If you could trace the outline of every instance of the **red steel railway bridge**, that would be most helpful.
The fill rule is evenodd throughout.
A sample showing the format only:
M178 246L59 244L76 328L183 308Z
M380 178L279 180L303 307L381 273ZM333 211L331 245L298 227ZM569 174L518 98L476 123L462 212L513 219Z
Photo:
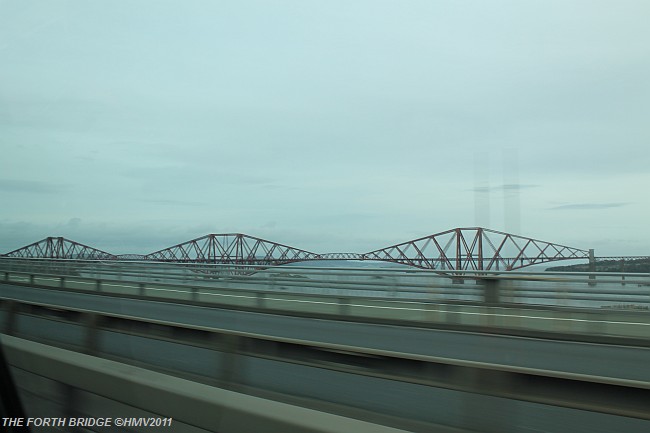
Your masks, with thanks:
M466 228L456 228L364 253L316 253L240 233L230 234L210 234L147 254L125 254L117 255L60 237L50 237L2 255L0 257L17 258L36 258L94 260L134 260L164 262L247 265L267 267L306 261L339 260L380 261L401 264L418 268L436 270L514 270L533 265L556 261L582 259L594 261L593 250L586 250L479 227Z

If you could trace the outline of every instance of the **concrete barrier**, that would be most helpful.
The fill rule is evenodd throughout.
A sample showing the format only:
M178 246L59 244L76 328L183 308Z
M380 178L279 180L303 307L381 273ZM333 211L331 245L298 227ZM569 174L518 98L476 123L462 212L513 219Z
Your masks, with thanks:
M209 431L224 433L254 432L259 433L345 433L404 433L405 431L261 398L213 387L141 368L53 347L1 334L0 339L4 347L7 359L10 365L92 393Z

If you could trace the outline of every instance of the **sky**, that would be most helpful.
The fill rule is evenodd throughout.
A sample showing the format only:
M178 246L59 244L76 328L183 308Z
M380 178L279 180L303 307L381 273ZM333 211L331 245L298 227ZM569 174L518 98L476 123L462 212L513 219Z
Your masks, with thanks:
M382 1L164 1L0 0L0 254L51 236L60 236L117 254L150 252L210 233L244 233L315 252L365 252L453 228L481 226L579 248L594 248L597 255L650 255L650 121L650 2L644 0Z

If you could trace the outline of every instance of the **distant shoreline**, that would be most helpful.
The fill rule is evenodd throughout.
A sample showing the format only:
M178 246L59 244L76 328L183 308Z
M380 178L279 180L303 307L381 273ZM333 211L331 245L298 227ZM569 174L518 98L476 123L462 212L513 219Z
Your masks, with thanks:
M560 271L583 272L595 271L596 272L619 272L642 273L650 273L650 259L644 258L643 259L623 260L608 260L596 261L595 265L595 269L590 269L590 264L578 264L574 265L550 267L545 270L548 271Z

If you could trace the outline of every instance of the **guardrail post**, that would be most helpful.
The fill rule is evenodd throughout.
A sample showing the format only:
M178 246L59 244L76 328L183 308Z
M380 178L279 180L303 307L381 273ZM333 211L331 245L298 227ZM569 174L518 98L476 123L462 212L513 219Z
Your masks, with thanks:
M219 339L220 341L219 348L222 352L222 364L221 371L218 372L218 380L223 383L222 387L226 389L235 390L238 386L239 371L241 367L238 359L241 345L241 339L239 336L228 334L221 334Z
M9 272L5 271L4 274L4 281L9 281Z
M145 296L145 284L144 282L140 282L138 286L139 288L139 295L141 296Z
M59 287L61 288L65 288L65 277L63 276L60 277L60 282Z
M257 302L257 307L260 308L264 308L266 303L265 301L266 297L265 293L261 292L257 292L256 294Z
M101 292L102 291L101 288L102 281L101 279L97 279L96 282L96 290L97 292Z
M98 330L99 316L95 313L84 313L82 320L83 325L86 329L85 341L82 349L84 353L91 355L97 353L98 347Z
M471 391L461 393L460 404L463 415L460 428L473 431L494 432L512 431L509 416L492 416L496 413L505 413L517 417L518 401L513 399L485 399L480 397L480 393L495 394L507 394L513 391L513 385L512 373L484 370L472 368L462 368L455 367L451 373L462 386Z
M60 394L62 398L62 405L63 417L67 419L76 418L82 415L79 411L80 404L79 391L70 384L62 382L58 382L60 389ZM84 431L78 427L72 427L69 431L76 432Z
M339 313L344 316L349 315L350 305L350 299L348 298L339 298Z
M483 302L487 305L497 305L501 303L500 290L500 283L498 279L484 279Z
M589 272L595 272L596 270L594 249L589 249ZM591 286L595 286L596 284L596 276L592 274L593 275L589 275L589 280L588 285Z
M191 297L192 301L197 302L199 297L198 288L196 287L192 287L191 290Z
M8 335L14 335L15 321L16 312L18 308L18 304L16 302L8 300L9 301L4 301L8 304L6 312L6 317L4 325L3 324L4 329L4 333Z

